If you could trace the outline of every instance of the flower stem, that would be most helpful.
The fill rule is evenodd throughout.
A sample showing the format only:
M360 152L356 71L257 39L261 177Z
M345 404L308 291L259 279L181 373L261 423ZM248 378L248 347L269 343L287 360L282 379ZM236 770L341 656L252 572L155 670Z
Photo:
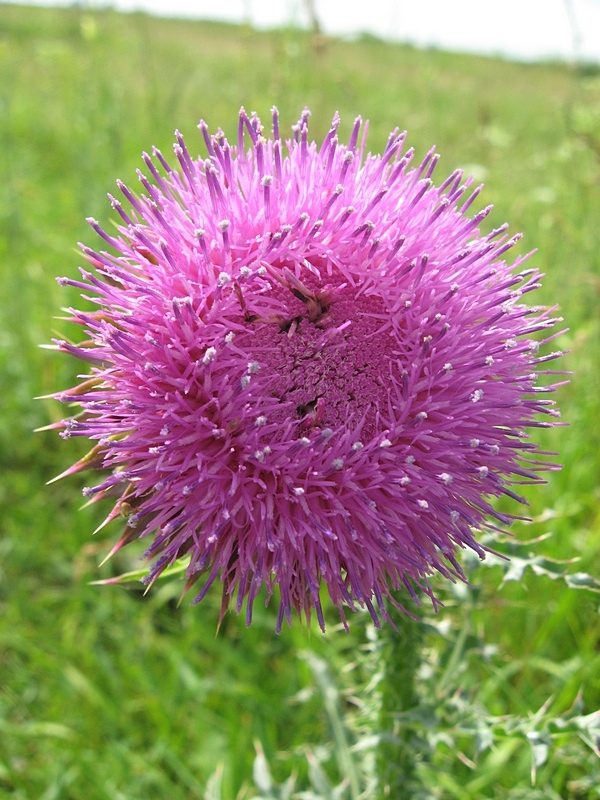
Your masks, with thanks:
M383 674L380 686L381 706L379 724L381 736L377 757L379 796L380 800L414 800L418 787L415 772L415 743L416 735L409 717L417 703L415 674L420 662L423 629L421 622L406 615L399 621L396 631L389 623L379 633L381 647L380 654ZM406 607L406 598L402 599Z

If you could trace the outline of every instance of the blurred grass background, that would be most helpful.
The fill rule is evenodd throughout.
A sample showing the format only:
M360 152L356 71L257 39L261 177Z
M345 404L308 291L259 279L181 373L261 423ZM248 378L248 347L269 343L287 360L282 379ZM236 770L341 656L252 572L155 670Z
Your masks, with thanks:
M581 560L570 569L599 575L600 355L600 247L600 71L560 64L518 64L496 59L420 50L367 38L352 43L318 38L293 29L259 33L248 28L82 9L52 10L0 5L0 509L0 794L20 800L130 800L204 798L209 777L222 765L222 798L250 798L255 739L261 741L278 780L296 768L302 777L306 747L329 747L330 729L309 664L297 654L310 649L329 664L350 716L360 708L373 665L366 648L368 621L358 615L349 636L341 633L332 614L327 635L296 626L275 637L273 610L257 613L251 630L230 614L217 638L218 591L199 608L176 607L180 586L165 584L143 599L139 590L89 586L89 581L136 565L130 556L99 571L97 566L113 541L110 534L89 535L104 516L102 508L80 509L79 479L44 485L82 454L81 443L31 431L63 416L57 403L31 399L73 384L76 364L38 348L61 329L59 308L80 302L73 293L56 285L55 276L77 274L77 240L96 246L85 216L109 225L110 207L105 195L118 177L135 187L141 152L156 145L169 155L175 126L183 132L191 152L199 150L198 119L233 136L241 104L268 120L270 105L277 105L288 130L306 104L312 111L312 136L322 138L336 109L342 116L342 142L358 114L370 120L369 149L379 152L393 127L409 128L409 142L421 157L434 142L442 156L439 180L459 165L486 183L481 205L494 202L493 228L506 220L525 234L522 251L539 248L532 262L547 273L536 302L558 303L570 331L559 343L570 352L562 367L575 371L570 385L560 390L560 407L570 427L546 432L543 445L560 451L564 470L528 492L535 522L514 525L514 536L523 541L551 532L538 548L548 558ZM600 707L599 596L532 573L500 589L501 569L479 569L465 595L439 587L449 606L441 614L445 635L427 641L431 670L422 672L425 690L442 673L445 684L497 715L518 714L529 720L546 701L557 717L577 702L588 715ZM523 736L486 751L477 761L440 743L425 772L433 782L431 798L534 797L530 781L531 753ZM560 754L539 767L537 778L539 797L600 798L590 771L589 750L574 737ZM457 663L450 657L467 634L493 643L493 649Z

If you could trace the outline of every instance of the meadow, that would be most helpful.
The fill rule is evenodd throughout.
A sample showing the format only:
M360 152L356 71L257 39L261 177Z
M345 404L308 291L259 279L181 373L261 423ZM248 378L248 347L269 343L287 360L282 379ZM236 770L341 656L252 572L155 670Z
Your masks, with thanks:
M326 635L297 623L275 636L275 609L258 607L251 628L231 612L216 635L220 596L215 590L199 608L177 603L181 588L176 578L143 595L142 585L94 586L91 582L140 566L134 552L98 568L118 533L116 528L91 536L107 510L82 506L80 477L45 485L85 452L82 443L35 430L61 418L64 412L54 400L32 400L73 384L77 367L65 357L38 347L64 331L61 308L79 304L75 292L56 283L55 276L77 276L77 241L97 246L84 218L93 216L109 228L112 214L107 197L117 177L134 187L142 153L155 145L169 155L177 127L193 153L203 150L196 126L203 117L213 132L219 126L234 139L240 105L267 118L274 104L288 130L308 105L314 138L323 138L337 109L345 142L357 114L370 120L369 150L380 152L393 128L408 129L408 141L422 157L434 143L442 157L436 173L440 180L459 166L486 184L479 206L495 203L490 228L509 220L512 231L525 233L518 252L538 251L530 260L547 275L535 303L558 304L568 330L558 341L572 380L557 393L565 426L539 434L545 448L559 451L563 470L549 475L547 485L528 487L531 521L516 523L497 547L513 557L511 563L467 564L470 586L435 585L446 607L423 621L424 660L418 675L419 705L410 721L423 800L600 799L600 631L598 581L600 577L600 313L600 68L583 65L528 64L393 45L367 37L347 43L289 29L267 32L212 23L169 20L81 8L54 10L0 5L0 521L0 795L17 800L192 800L196 798L369 798L376 762L372 745L382 704L376 686L382 645L366 614L354 616L350 634L342 632L335 610L328 615ZM294 772L297 795L285 783Z

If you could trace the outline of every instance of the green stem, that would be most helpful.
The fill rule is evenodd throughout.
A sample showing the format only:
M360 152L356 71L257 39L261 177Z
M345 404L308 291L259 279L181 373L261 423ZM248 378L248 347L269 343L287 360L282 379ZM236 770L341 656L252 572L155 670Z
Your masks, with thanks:
M382 736L378 749L377 762L380 800L413 800L417 787L415 768L414 734L408 713L415 708L417 701L415 674L420 662L423 631L421 622L406 616L397 621L397 631L388 624L380 631L380 639L383 676L380 685L381 707L379 725ZM404 597L403 602L409 611L417 611L416 607L407 604Z

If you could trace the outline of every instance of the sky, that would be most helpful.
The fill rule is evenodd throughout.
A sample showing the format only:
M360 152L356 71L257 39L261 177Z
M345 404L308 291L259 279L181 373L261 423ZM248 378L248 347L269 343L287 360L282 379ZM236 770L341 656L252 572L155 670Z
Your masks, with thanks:
M386 39L453 50L505 56L525 60L545 59L558 57L570 61L600 61L600 0L418 0L313 0L322 30L325 34L350 36L366 31ZM175 0L80 0L79 4L94 7L110 6L120 10L144 10L154 14L241 22L245 21L261 29L289 24L308 25L305 0ZM74 0L33 0L38 5L72 5Z

